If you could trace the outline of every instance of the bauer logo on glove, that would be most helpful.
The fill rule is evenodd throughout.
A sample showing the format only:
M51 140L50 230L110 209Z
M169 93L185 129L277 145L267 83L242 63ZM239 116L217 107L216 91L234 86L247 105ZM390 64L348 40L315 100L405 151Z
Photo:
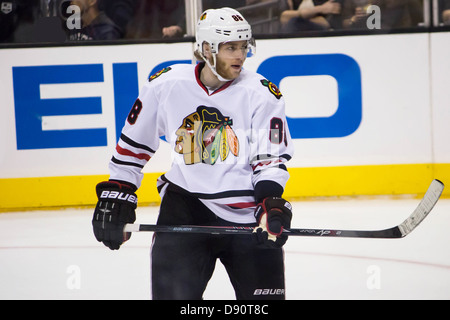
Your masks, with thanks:
M123 231L125 224L132 223L136 220L135 211L138 200L133 187L126 184L114 181L100 182L96 187L98 201L92 221L94 234L97 240L112 250L117 250L126 241L131 237L131 233L124 233Z
M253 233L258 244L265 245L269 247L282 247L286 242L288 237L283 234L283 230L290 228L290 224L292 219L292 208L291 204L282 198L273 197L269 197L264 199L262 203L259 204L255 211L255 217L258 224Z
M99 199L105 200L108 199L115 199L125 201L127 201L133 204L137 204L137 197L134 195L126 192L122 192L105 190L100 194Z

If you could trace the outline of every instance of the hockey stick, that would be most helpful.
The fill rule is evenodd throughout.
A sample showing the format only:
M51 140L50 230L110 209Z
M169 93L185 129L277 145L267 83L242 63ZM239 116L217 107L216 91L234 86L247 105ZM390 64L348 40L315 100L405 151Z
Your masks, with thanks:
M290 236L308 236L331 237L375 238L383 238L387 239L402 238L411 233L427 216L431 211L439 199L444 189L444 184L438 180L433 180L424 196L417 207L409 217L400 224L391 228L380 230L346 230L324 229L294 229L284 230L284 234ZM208 226L190 226L186 225L174 226L150 225L146 224L127 224L124 228L124 232L160 232L183 233L229 234L251 234L254 228L250 227L240 227L232 226L228 227Z

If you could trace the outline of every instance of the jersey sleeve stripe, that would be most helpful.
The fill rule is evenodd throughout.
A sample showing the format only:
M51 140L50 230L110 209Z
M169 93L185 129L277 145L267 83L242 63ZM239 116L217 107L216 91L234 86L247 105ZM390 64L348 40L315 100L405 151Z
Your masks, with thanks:
M117 158L113 156L111 160L111 162L112 162L119 165L130 166L141 168L141 169L145 167L144 166L136 163L123 161L118 159Z
M140 160L144 160L149 161L151 157L148 154L142 153L137 154L131 151L121 147L117 143L116 150L120 155L133 157L138 159Z
M271 168L275 168L280 169L287 172L288 171L286 166L283 164L279 164L281 165L273 166L267 166L264 168L259 169L261 170L256 170L256 168L254 169L253 174L256 175L260 173L263 169Z
M154 154L156 151L151 148L147 146L136 142L128 137L122 133L120 139L129 145L135 148L142 149Z
M267 161L277 159L282 159L283 161L284 162L289 161L291 158L292 157L288 154L274 155L268 154L262 155L258 155L252 158L250 161L251 164L254 165L253 163L261 161Z
M279 159L274 159L276 160L270 160L258 162L257 164L253 165L252 166L253 171L254 171L260 167L272 166L283 162L283 161Z

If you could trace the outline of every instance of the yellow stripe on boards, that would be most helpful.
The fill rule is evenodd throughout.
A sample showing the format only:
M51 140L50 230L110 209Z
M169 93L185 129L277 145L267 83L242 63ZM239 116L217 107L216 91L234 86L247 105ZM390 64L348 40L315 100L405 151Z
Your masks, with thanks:
M450 164L402 164L400 165L378 165L304 168L289 168L290 178L287 184L284 197L290 200L312 197L352 196L367 195L400 195L405 194L420 195L424 193L433 179L440 179L445 185L447 180L450 184ZM97 201L95 187L97 183L108 179L108 175L96 175L94 176L77 176L30 178L0 179L0 211L31 209L47 207L94 206ZM158 173L146 173L141 187L137 192L140 205L147 204L157 204L161 201L156 188L156 179L162 174ZM442 197L450 197L450 188L446 188Z
M21 209L35 209L41 207L59 207L92 206L96 204L97 200L95 187L99 182L108 180L109 175L96 175L94 176L77 176L55 177L28 178L8 179L0 179L0 211L16 210ZM159 203L160 199L156 189L156 179L161 175L157 173L146 174L141 187L137 193L140 203Z
M388 195L411 194L423 194L433 179L437 178L444 182L446 180L450 181L450 164L409 164L405 165L381 165L359 166L328 167L308 168L289 168L291 177L287 184L285 194L285 198L310 197L346 196L361 195Z

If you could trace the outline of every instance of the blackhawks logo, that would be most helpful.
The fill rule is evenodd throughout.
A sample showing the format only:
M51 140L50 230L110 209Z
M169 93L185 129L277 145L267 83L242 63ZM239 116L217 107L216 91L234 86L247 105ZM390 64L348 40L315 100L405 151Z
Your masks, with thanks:
M167 67L163 69L154 74L149 77L148 82L150 82L157 78L163 74L171 70L171 67Z
M278 99L279 99L283 96L282 95L280 91L277 86L273 83L267 80L268 79L265 79L261 80L262 85L268 87L269 91Z
M186 164L205 163L214 165L220 157L223 162L231 154L238 157L239 151L239 142L237 136L232 128L233 122L229 117L223 116L219 110L213 107L199 106L196 111L184 118L182 124L176 132L177 137L175 151L184 156L184 161Z

